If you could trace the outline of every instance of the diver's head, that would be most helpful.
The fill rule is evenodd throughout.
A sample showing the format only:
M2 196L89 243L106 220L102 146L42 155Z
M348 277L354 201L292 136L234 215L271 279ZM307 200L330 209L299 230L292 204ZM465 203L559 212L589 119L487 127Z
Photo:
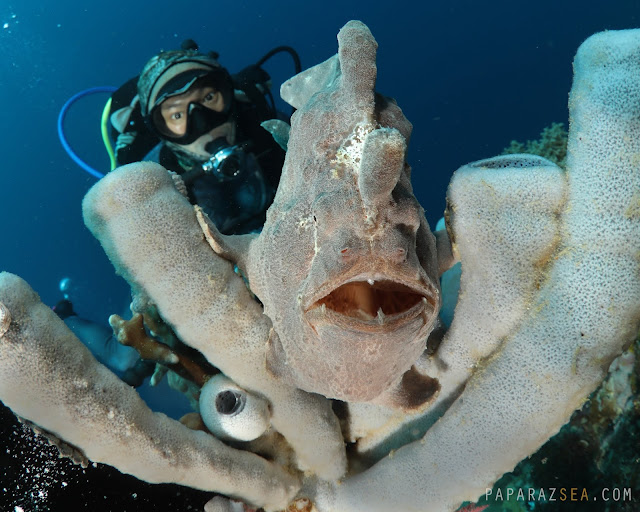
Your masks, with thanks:
M145 65L138 82L138 91L142 113L146 123L160 138L168 142L172 148L180 151L196 159L207 159L209 155L205 148L212 141L221 137L227 138L232 144L235 133L235 126L232 119L233 103L233 85L229 74L213 57L201 54L193 50L179 50L159 53Z

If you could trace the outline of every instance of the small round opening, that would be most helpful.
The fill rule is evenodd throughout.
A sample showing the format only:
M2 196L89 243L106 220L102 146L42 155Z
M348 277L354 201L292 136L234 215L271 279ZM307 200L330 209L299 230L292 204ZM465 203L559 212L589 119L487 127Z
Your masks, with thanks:
M215 404L216 409L220 414L229 415L236 414L242 410L244 401L239 393L229 390L221 391L216 397Z

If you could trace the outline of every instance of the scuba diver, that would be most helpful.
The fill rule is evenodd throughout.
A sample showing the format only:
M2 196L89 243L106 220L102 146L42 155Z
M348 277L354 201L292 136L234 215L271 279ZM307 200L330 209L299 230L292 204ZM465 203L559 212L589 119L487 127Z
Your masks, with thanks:
M193 40L186 40L180 50L162 51L147 62L139 76L130 79L113 93L102 117L111 123L111 136L116 142L113 155L103 123L103 136L112 160L112 168L129 163L147 160L155 161L182 176L191 203L200 205L223 234L242 234L260 231L280 180L285 153L261 123L271 119L290 120L277 111L270 89L270 76L260 67L272 56L285 50L293 57L296 75L301 71L300 59L294 49L284 46L273 49L257 62L232 75L219 64L217 52L201 53ZM64 278L59 285L64 297L53 309L57 314L98 359L127 383L137 387L152 373L155 365L140 358L134 349L119 344L110 328L79 317L75 312L67 291L70 281ZM112 88L94 88L77 94L65 104L58 119L58 130L63 146L75 161L96 177L103 176L77 158L64 138L62 123L69 105L87 93L105 91Z
M186 186L190 201L202 207L223 234L241 234L259 231L264 223L266 212L274 197L282 169L285 152L259 123L271 119L284 117L277 112L269 89L270 77L260 66L271 56L281 51L290 51L296 64L296 73L301 69L296 52L288 47L280 47L271 51L258 62L233 75L220 65L215 52L203 54L192 40L186 40L181 50L163 51L149 60L138 77L130 80L112 95L110 119L116 141L116 158L118 165L145 160L155 160L168 169L181 175Z

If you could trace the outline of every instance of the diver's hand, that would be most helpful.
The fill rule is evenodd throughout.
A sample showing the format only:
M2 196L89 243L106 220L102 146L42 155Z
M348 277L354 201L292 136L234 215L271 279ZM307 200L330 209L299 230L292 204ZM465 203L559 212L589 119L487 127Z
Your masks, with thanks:
M126 132L119 134L116 140L116 144L115 148L117 152L131 145L134 141L137 135L137 132Z

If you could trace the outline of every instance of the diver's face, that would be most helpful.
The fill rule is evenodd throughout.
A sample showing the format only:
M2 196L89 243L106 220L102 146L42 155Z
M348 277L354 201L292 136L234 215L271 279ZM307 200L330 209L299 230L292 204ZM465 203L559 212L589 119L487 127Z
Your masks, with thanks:
M209 85L200 87L193 87L184 93L167 98L160 106L161 111L161 115L164 120L165 126L171 136L181 136L185 134L187 129L188 110L191 103L198 103L207 108L217 112L222 112L225 107L225 101L222 93L211 86Z
M198 103L204 107L220 113L226 108L224 96L220 91L209 85L193 87L181 94L169 97L160 106L160 113L165 124L162 131L167 131L170 136L183 136L187 131L188 125L189 104ZM196 158L205 160L211 156L206 149L207 144L221 137L225 138L229 144L233 144L235 140L235 123L231 120L217 126L204 134L190 144L179 144L182 149Z

